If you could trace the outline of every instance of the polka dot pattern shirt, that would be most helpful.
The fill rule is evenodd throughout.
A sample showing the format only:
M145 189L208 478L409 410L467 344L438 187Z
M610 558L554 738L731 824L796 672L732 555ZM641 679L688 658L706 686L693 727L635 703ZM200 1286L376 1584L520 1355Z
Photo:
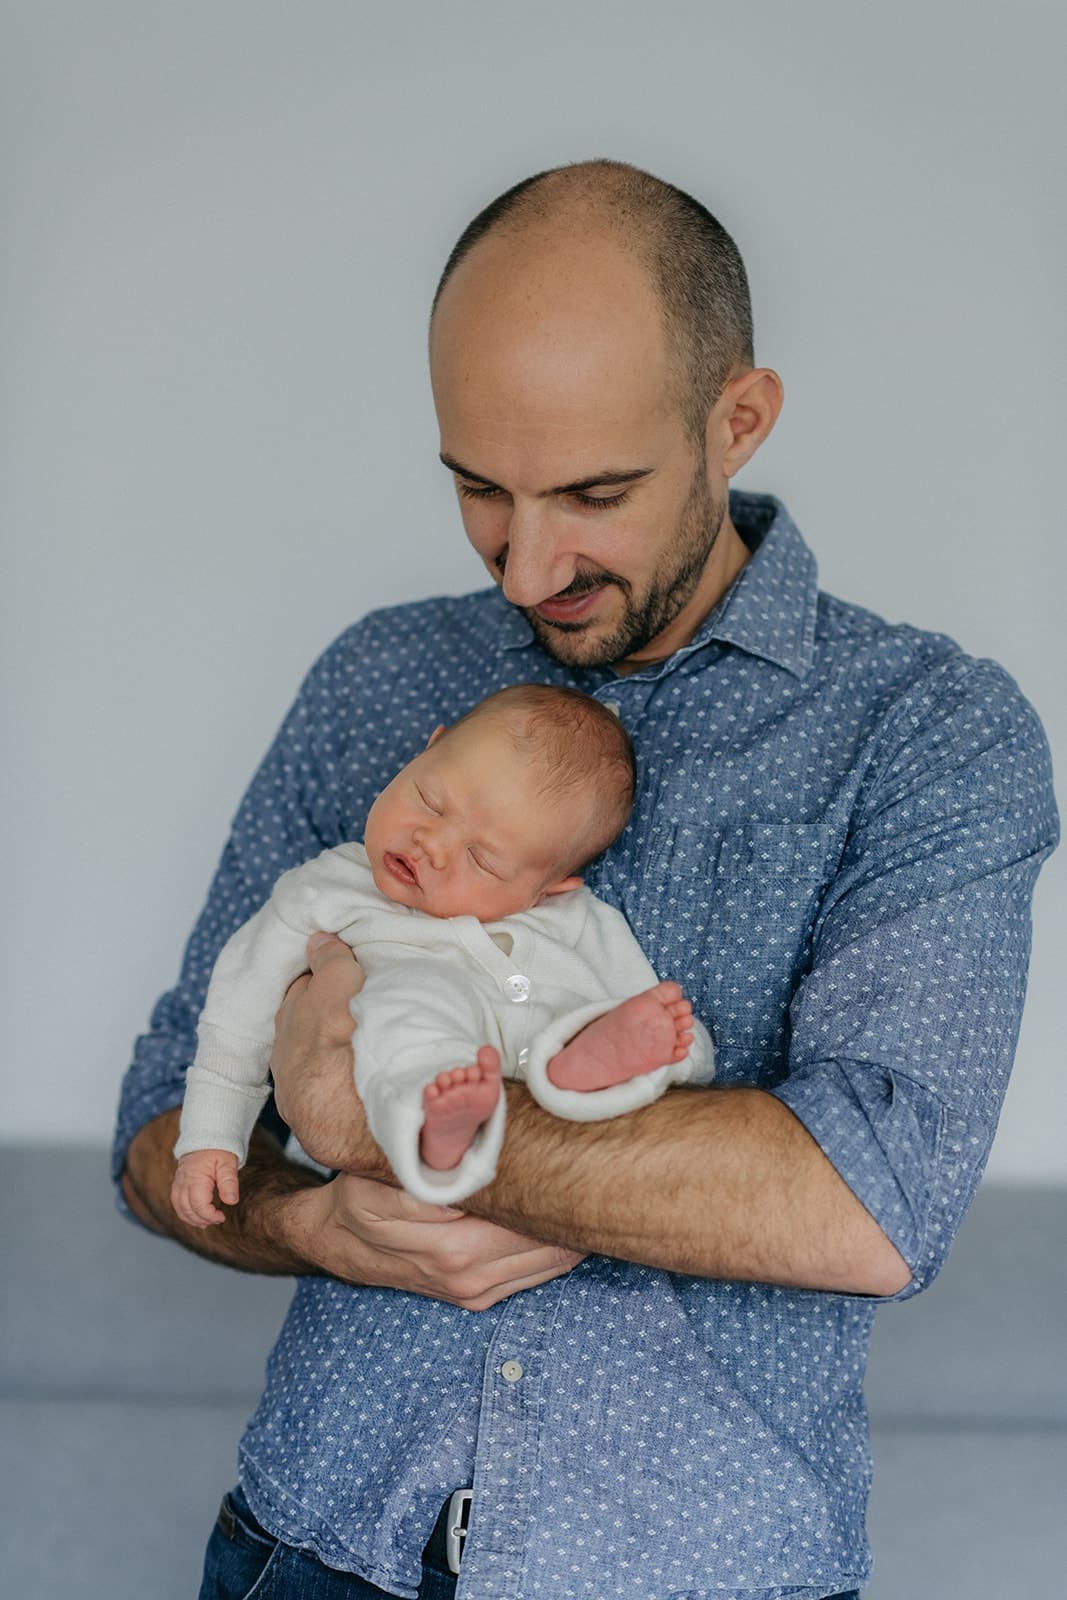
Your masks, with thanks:
M371 800L431 734L494 689L523 680L574 684L617 708L637 747L641 783L630 826L588 875L591 887L624 912L658 974L680 980L716 1040L720 1082L761 1085L794 1111L912 1268L907 1297L934 1279L977 1185L993 1135L1019 1026L1028 954L1030 896L1039 865L1058 837L1048 752L1037 717L1003 669L965 656L949 639L886 622L817 591L814 560L782 505L768 497L734 494L732 516L754 555L692 642L669 660L621 679L607 670L572 671L550 660L496 590L381 610L347 631L314 666L241 806L175 989L160 1000L124 1083L114 1164L144 1121L178 1103L211 965L224 939L263 902L281 871L345 839L361 838ZM448 1493L474 1484L473 1516L456 1600L811 1600L861 1585L869 1567L863 1523L870 1467L862 1385L874 1301L862 1297L705 1280L592 1256L569 1274L477 1315L415 1295L302 1279L269 1364L265 1393L241 1443L241 1479L257 1517L280 1537L397 1595L416 1595L422 1546Z

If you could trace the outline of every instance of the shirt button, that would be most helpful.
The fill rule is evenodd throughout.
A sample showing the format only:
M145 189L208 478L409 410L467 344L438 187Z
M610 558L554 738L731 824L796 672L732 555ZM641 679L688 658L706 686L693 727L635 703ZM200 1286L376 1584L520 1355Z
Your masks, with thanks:
M513 974L506 979L503 985L504 991L512 1003L520 1004L528 1001L531 989L530 979L520 974Z
M508 1360L503 1363L500 1370L503 1377L510 1383L518 1382L524 1376L524 1370L520 1362L516 1360Z
M523 1048L519 1051L518 1058L518 1065L523 1068L527 1065L529 1057L529 1048Z
M612 700L607 700L602 702L605 709L617 717L620 717L621 711L621 707L619 702Z

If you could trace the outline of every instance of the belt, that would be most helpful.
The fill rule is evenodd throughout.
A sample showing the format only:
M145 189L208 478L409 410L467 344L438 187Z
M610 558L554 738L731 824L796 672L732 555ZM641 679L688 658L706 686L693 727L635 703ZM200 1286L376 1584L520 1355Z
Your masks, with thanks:
M472 1489L456 1490L443 1505L424 1551L424 1556L440 1565L445 1565L450 1573L459 1574L463 1547L468 1530L472 1497Z

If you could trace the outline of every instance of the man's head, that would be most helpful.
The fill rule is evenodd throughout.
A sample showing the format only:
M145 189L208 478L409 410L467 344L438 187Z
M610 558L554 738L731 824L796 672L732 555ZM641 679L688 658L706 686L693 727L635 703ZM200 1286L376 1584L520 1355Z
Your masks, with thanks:
M439 917L469 915L490 923L535 905L541 898L579 886L578 872L622 832L634 801L635 769L632 745L619 720L597 702L571 689L524 684L492 694L449 728L437 728L426 749L403 769L377 799L368 818L365 843L376 885L389 899Z
M468 537L510 600L523 609L544 646L563 661L583 665L660 658L685 642L746 559L727 512L727 483L773 426L781 398L776 375L752 368L751 319L743 265L729 236L694 200L653 177L617 163L593 162L538 175L509 191L476 218L453 250L438 289L431 327L431 367L441 431L442 458L455 475Z

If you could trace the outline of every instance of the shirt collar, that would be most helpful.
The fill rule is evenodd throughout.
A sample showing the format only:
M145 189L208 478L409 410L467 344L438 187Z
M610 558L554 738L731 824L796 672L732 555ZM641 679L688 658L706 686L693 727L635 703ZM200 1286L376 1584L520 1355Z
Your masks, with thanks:
M730 513L735 526L751 553L750 559L722 599L713 608L690 643L666 661L633 676L661 675L694 651L712 643L725 643L773 663L802 678L812 665L817 604L817 571L815 559L784 505L776 497L733 490L730 494ZM498 605L491 623L498 648L508 651L537 645L528 621L496 591Z
M817 568L815 559L784 505L774 497L733 490L730 495L731 518L752 555L726 594L712 610L686 651L714 641L728 644L780 666L798 678L805 676L813 663L817 607Z

